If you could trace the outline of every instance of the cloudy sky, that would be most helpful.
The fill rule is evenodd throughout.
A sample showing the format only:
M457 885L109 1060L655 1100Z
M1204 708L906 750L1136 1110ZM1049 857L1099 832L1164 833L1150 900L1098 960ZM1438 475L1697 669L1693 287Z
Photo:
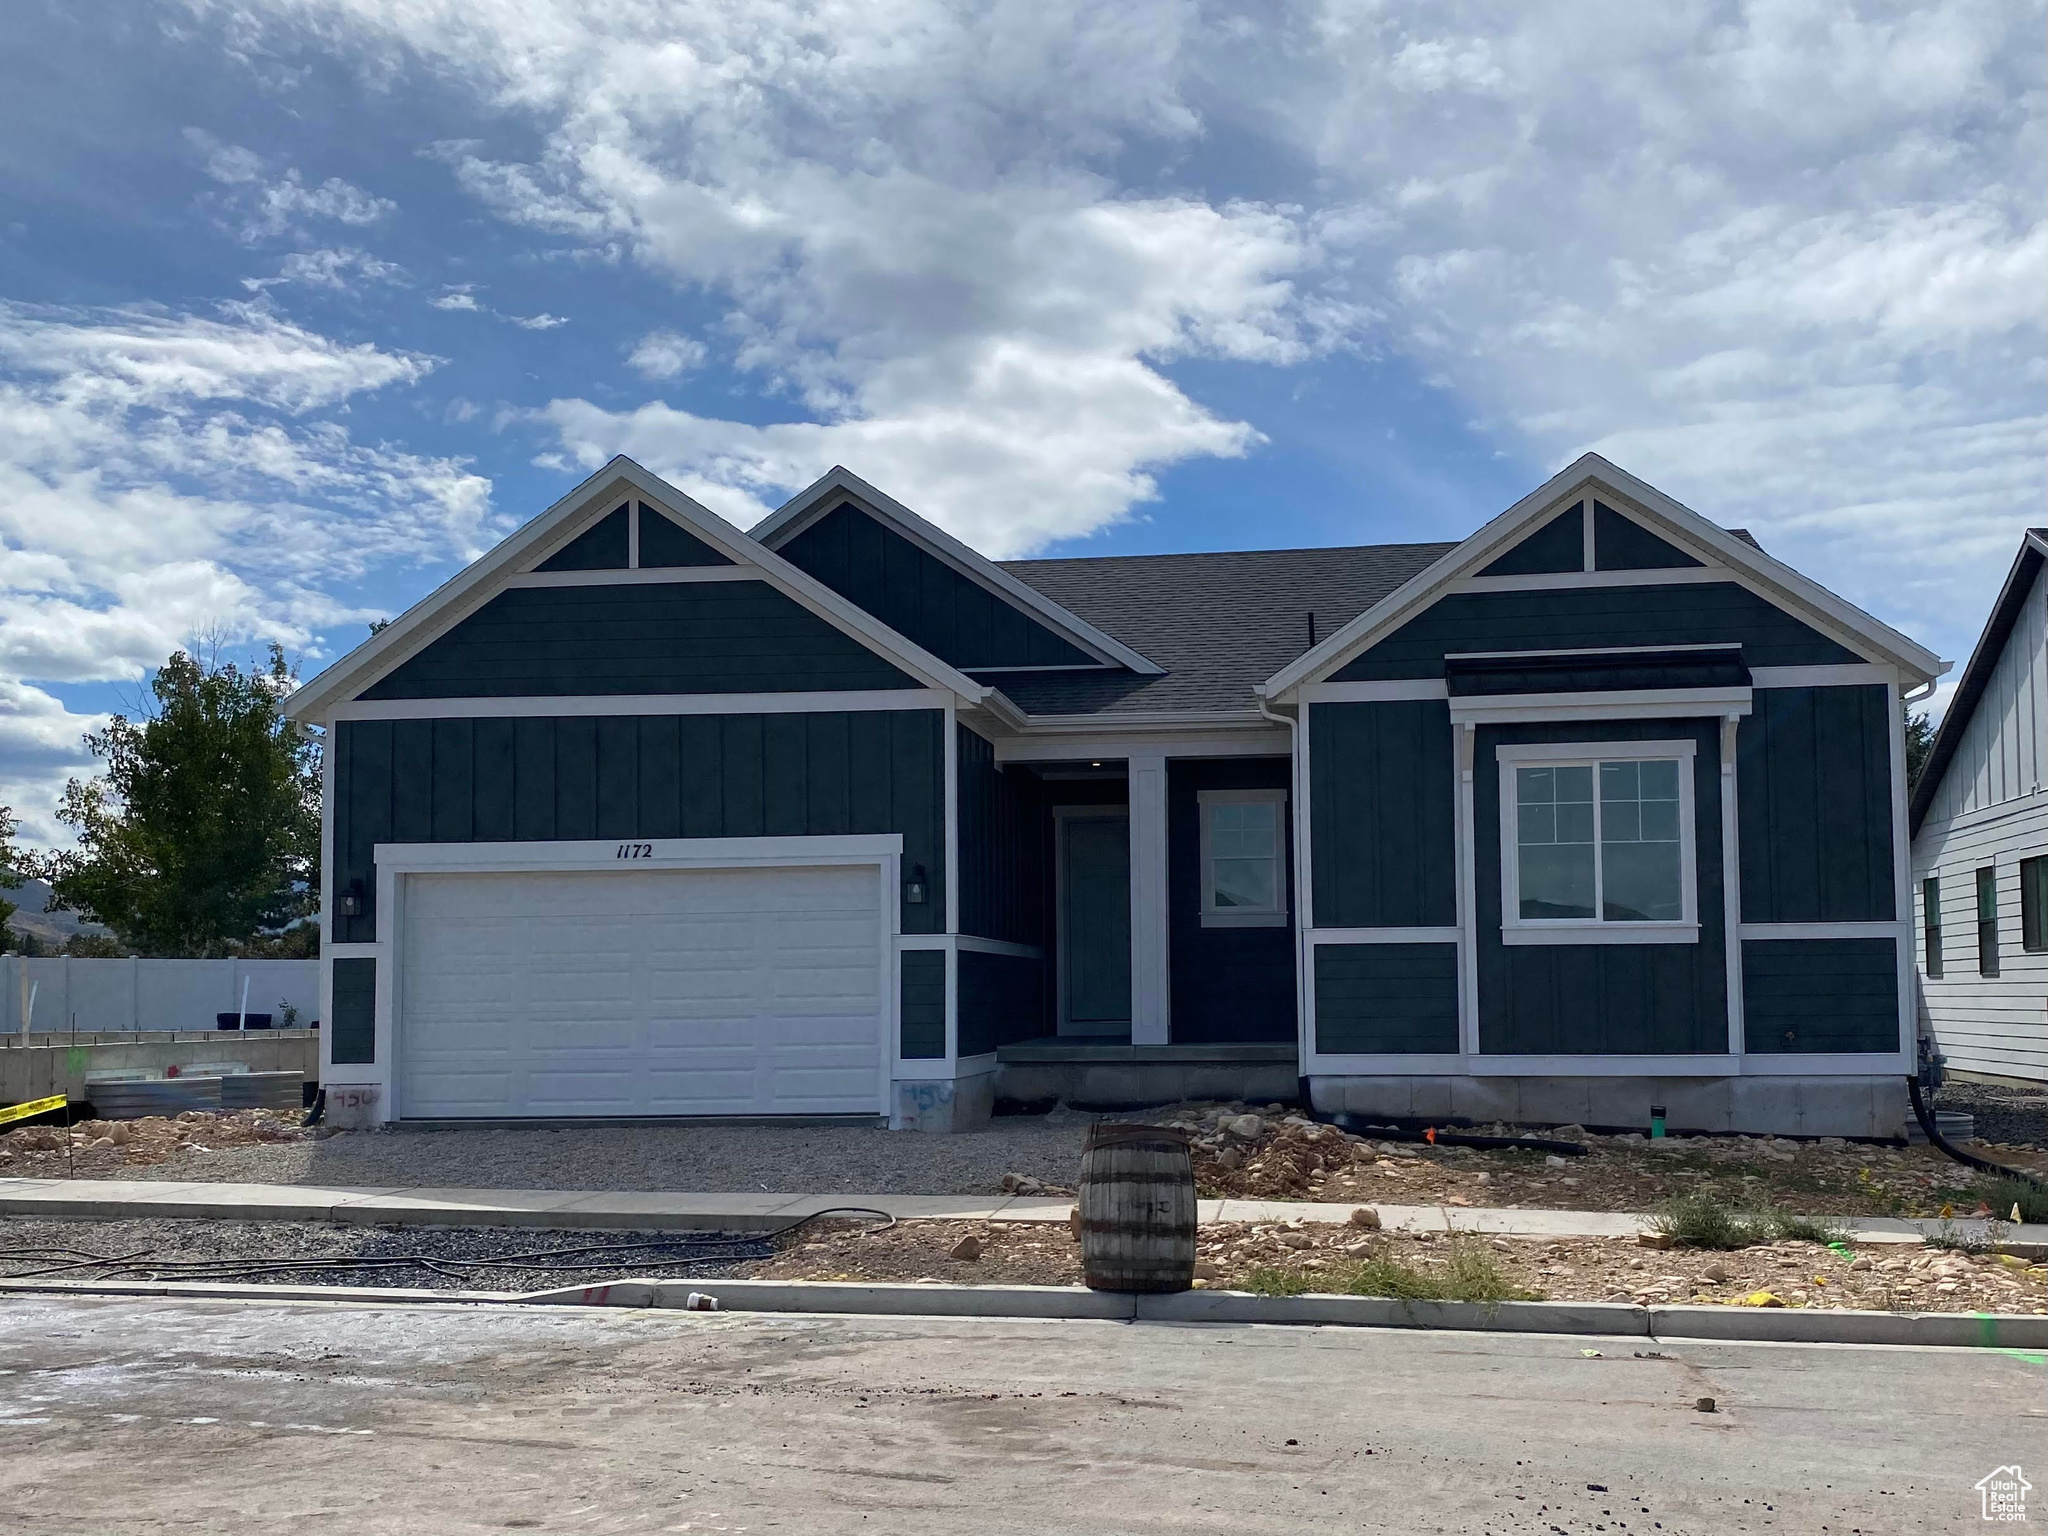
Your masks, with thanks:
M2042 0L1671 0L1272 0L1256 5L1040 0L280 0L10 7L10 85L0 104L0 793L41 840L84 728L136 696L153 665L195 633L242 648L279 639L311 672L621 450L745 524L837 461L996 556L1456 538L1592 447L1960 661L2026 522L2043 519L2047 255Z

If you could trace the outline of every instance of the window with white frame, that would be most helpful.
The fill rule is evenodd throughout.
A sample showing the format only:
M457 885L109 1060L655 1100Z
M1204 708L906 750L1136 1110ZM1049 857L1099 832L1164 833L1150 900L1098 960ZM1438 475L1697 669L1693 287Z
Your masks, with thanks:
M1692 782L1693 742L1528 744L1499 747L1503 940L1512 943L1694 941L1697 937Z
M1201 922L1204 927L1284 926L1287 914L1285 827L1286 792L1280 789L1204 790L1198 793L1201 855Z

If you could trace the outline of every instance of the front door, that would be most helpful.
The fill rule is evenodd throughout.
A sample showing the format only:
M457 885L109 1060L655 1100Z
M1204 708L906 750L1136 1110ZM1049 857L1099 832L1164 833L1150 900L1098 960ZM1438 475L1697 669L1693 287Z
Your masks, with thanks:
M1120 811L1112 814L1070 814L1060 818L1060 900L1061 1034L1129 1037L1131 1017L1131 947L1129 817Z

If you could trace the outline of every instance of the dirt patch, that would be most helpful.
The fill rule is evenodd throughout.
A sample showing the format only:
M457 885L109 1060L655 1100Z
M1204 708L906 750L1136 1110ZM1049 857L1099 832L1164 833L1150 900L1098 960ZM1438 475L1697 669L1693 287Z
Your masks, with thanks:
M325 1133L303 1127L303 1110L253 1109L215 1112L186 1110L175 1117L146 1117L130 1120L88 1120L67 1129L58 1125L33 1125L0 1131L0 1176L60 1178L73 1170L78 1177L119 1178L125 1170L157 1166L181 1157L202 1158L220 1149L311 1141Z
M1664 1304L1782 1305L1788 1307L2048 1314L2048 1266L1938 1249L1887 1245L1846 1252L1816 1243L1791 1241L1729 1253L1647 1249L1628 1239L1456 1239L1486 1245L1502 1275L1517 1288L1543 1299ZM902 1221L889 1229L848 1228L813 1232L772 1259L736 1266L733 1274L752 1278L1000 1284L1072 1285L1080 1283L1079 1251L1065 1225ZM1198 1286L1220 1289L1272 1288L1272 1274L1338 1282L1364 1259L1381 1258L1424 1271L1446 1264L1453 1239L1433 1235L1370 1233L1334 1224L1291 1224L1205 1226L1198 1237ZM951 1257L963 1237L971 1235L982 1245L978 1259Z
M1571 1126L1545 1135L1586 1145L1586 1156L1566 1156L1519 1150L1487 1151L1374 1140L1295 1116L1236 1105L1181 1106L1157 1118L1193 1132L1197 1187L1204 1197L1294 1199L1343 1202L1640 1212L1682 1195L1704 1193L1739 1209L1773 1208L1813 1215L1930 1217L1979 1214L1983 1179L1931 1148L1891 1147L1829 1138L1809 1142L1766 1137L1691 1137L1595 1136ZM1978 1145L1973 1150L2014 1166L2048 1173L2048 1155L2038 1148Z

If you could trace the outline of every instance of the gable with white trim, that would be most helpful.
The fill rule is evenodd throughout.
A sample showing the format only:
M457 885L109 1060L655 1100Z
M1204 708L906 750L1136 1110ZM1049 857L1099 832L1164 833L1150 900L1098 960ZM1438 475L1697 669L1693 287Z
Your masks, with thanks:
M1749 664L1766 667L1878 664L1894 667L1912 684L1938 676L1942 663L1925 649L1767 554L1591 453L1483 527L1454 550L1275 674L1260 691L1280 701L1305 684L1443 676L1443 657L1461 652L1550 652L1686 645L1740 645Z
M1024 583L942 529L838 466L754 529L754 537L913 640L967 672L979 673L1124 670L1141 675L1160 675L1160 666Z
M632 463L620 458L330 668L292 698L289 714L312 722L353 701L773 694L938 689L965 705L1001 708L998 696Z

